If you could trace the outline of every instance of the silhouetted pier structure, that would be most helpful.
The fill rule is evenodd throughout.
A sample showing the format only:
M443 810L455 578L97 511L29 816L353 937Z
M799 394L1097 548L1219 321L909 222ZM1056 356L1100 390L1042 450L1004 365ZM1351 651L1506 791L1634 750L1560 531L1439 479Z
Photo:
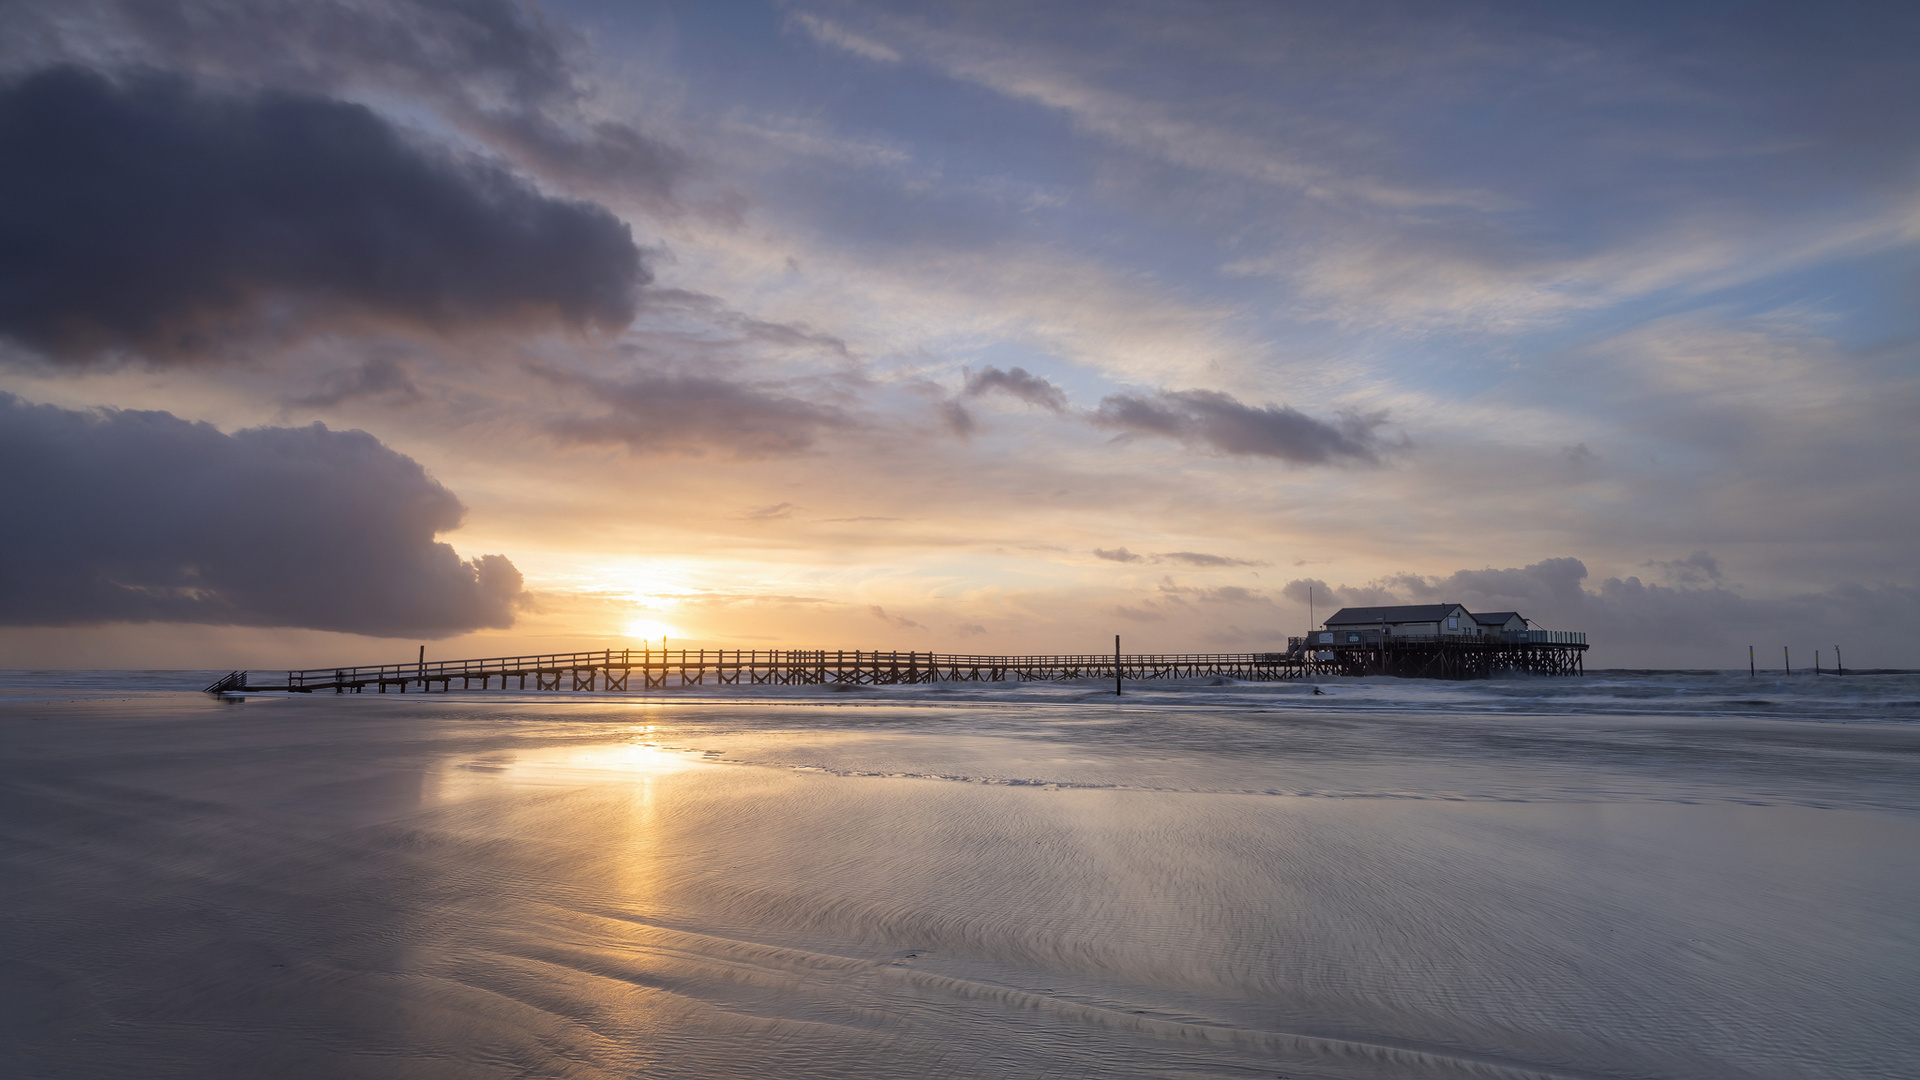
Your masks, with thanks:
M1524 676L1566 677L1584 675L1585 633L1569 631L1532 630L1478 637L1381 633L1372 630L1313 635L1339 639L1328 643L1310 643L1298 638L1289 638L1290 647L1306 658L1313 675L1379 676L1464 680Z
M1256 682L1295 680L1313 675L1313 663L1297 653L1004 656L964 655L909 651L830 650L626 649L515 657L440 661L286 671L284 681L251 682L256 673L272 680L279 675L236 671L206 688L208 692L261 691L360 693L372 688L377 692L450 691L455 680L465 689L624 691L715 685L887 685L944 682L1054 681L1116 678L1138 681L1219 677Z
M1340 675L1452 679L1582 675L1585 637L1579 633L1529 630L1516 634L1470 638L1356 632L1325 643L1294 636L1285 652L1198 654L1001 656L865 650L628 649L297 670L268 673L235 671L205 689L210 693L249 691L364 693L451 691L456 680L463 689L624 692L687 687L756 685L821 686L892 685L943 682L982 683L1120 679L1136 681L1224 678L1247 682L1279 682Z

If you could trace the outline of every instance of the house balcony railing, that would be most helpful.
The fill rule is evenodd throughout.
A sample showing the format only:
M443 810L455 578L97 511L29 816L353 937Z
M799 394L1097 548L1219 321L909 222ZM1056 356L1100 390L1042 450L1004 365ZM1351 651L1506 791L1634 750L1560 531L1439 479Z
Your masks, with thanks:
M1577 631L1543 630L1528 630L1485 634L1413 634L1389 632L1383 636L1391 643L1420 643L1451 642L1465 644L1523 644L1581 646L1587 645L1586 633ZM1304 644L1315 649L1377 644L1383 637L1382 631L1377 628L1354 630L1316 631L1309 635ZM1361 635L1358 641L1347 640L1351 634ZM1324 635L1331 635L1331 640L1321 640ZM1300 639L1289 639L1291 643Z

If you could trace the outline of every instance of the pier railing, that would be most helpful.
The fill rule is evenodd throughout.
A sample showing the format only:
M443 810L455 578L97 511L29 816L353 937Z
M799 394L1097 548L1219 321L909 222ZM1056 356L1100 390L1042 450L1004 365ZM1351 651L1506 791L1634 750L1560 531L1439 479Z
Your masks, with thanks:
M1388 640L1405 643L1453 643L1465 645L1486 644L1526 644L1587 646L1587 638L1585 632L1548 630L1527 630L1480 635L1464 634L1423 634L1391 633L1384 635ZM1309 636L1310 643L1318 642L1319 634L1328 633L1334 634L1334 642L1318 643L1316 647L1325 648L1338 644L1346 644L1346 633L1361 633L1365 641L1378 641L1383 635L1378 627L1348 627L1333 631L1317 631Z

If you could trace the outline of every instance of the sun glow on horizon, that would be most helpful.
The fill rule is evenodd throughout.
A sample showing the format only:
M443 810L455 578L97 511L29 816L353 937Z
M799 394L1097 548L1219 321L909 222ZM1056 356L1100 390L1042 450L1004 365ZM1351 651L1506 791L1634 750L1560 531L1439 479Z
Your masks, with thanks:
M685 637L679 629L669 624L657 620L640 618L627 621L622 628L625 636L649 642L664 638Z

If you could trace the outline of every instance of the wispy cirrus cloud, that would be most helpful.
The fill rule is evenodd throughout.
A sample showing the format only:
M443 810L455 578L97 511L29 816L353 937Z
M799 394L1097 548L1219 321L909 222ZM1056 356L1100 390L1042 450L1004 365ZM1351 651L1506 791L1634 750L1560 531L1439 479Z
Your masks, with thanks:
M895 64L901 62L902 56L896 49L872 38L856 33L833 21L803 12L797 12L789 16L788 25L800 29L819 43L880 63Z

